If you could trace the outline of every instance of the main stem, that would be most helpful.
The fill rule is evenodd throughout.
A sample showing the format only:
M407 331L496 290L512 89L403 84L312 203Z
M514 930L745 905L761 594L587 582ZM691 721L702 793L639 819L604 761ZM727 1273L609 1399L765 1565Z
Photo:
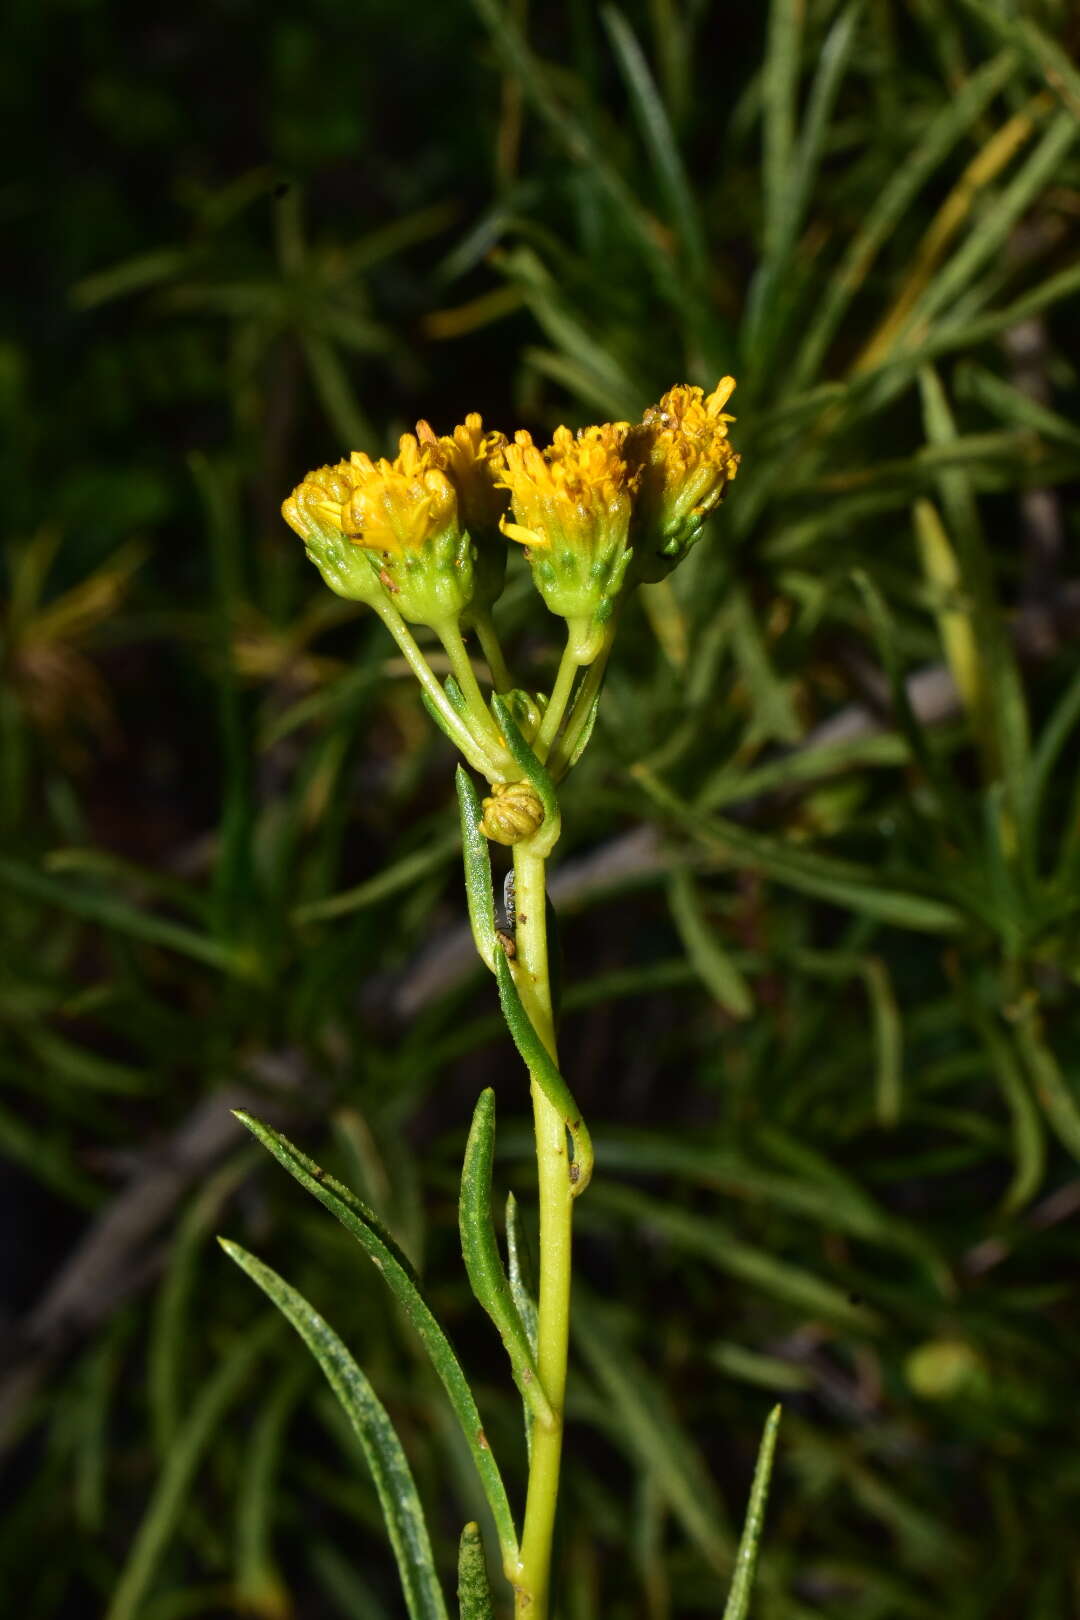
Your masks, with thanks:
M572 1239L572 1204L565 1124L559 1112L548 1102L534 1080L531 1085L537 1152L540 1228L537 1369L556 1422L549 1430L533 1424L530 1470L516 1596L516 1614L523 1620L548 1620L551 1560L560 1471L569 1331ZM549 979L544 858L514 850L516 928L515 979L526 1012L553 1059L558 1059Z

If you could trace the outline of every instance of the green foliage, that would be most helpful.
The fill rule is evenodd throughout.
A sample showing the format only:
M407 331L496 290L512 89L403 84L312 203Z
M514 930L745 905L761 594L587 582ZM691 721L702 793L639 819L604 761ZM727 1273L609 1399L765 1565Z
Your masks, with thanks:
M732 436L743 461L722 515L673 578L626 611L589 751L567 785L554 893L566 948L562 1074L590 1122L597 1170L580 1213L581 1310L570 1375L561 1611L566 1620L676 1620L744 1602L737 1524L757 1548L756 1620L1058 1620L1075 1606L1078 1073L1080 813L1075 491L1080 473L1077 240L1080 104L1068 7L942 0L529 7L492 0L403 10L381 3L302 16L276 7L135 23L94 6L17 8L3 77L20 161L3 194L16 245L0 382L7 545L0 702L0 1066L10 1270L0 1571L12 1610L46 1619L214 1614L389 1616L402 1612L377 1494L320 1383L210 1240L234 1232L332 1320L341 1379L390 1414L429 1518L432 1568L451 1594L461 1526L493 1517L501 1552L526 1464L519 1403L460 1266L456 1193L470 1110L485 1086L498 1092L497 1177L518 1195L507 1229L509 1287L527 1338L532 1207L526 1087L466 932L445 747L378 624L324 592L277 508L304 470L356 446L382 452L422 414L442 430L474 408L494 427L634 417L671 382L737 375ZM550 685L559 648L527 619L524 564L497 608L519 690ZM473 926L509 992L483 845L468 884ZM758 1539L754 1460L773 1400L786 1405L765 1533ZM230 1107L273 1121L261 1138L340 1224L245 1152ZM469 1538L461 1614L485 1614L479 1543ZM414 1590L435 1590L419 1553Z

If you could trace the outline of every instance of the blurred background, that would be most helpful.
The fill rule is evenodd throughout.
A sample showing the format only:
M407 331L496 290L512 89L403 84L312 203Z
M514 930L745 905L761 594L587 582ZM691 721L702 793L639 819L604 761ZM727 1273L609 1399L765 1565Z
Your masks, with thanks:
M97 0L19 0L0 67L10 128L0 200L9 242L0 369L3 489L0 1218L0 1568L8 1609L34 1619L389 1618L402 1603L365 1465L307 1355L213 1242L223 1230L283 1269L345 1336L404 1434L450 1588L457 1533L481 1505L445 1403L375 1271L230 1118L243 1103L363 1192L411 1252L470 1372L513 1494L524 1480L519 1410L495 1334L469 1296L456 1238L457 1171L475 1095L493 1083L500 1106L498 1183L533 1208L525 1081L466 933L450 753L380 626L324 589L278 509L303 472L359 447L383 452L422 415L445 432L470 409L506 430L635 417L670 384L735 374L741 473L710 537L626 615L592 749L568 785L554 895L564 927L563 1066L594 1131L598 1176L583 1203L561 1555L563 1620L663 1620L720 1613L764 1414L781 1398L785 1412L755 1613L763 1620L1058 1620L1080 1613L1076 1369L1080 1340L1080 915L1078 484L1080 480L1080 33L1066 0L624 0L444 0L441 5L237 0L165 11ZM551 679L560 637L515 565L499 615L524 685Z

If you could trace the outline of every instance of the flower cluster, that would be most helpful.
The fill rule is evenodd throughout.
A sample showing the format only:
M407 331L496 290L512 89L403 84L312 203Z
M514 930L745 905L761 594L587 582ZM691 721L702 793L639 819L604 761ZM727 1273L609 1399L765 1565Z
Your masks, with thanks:
M573 431L561 426L543 449L522 429L509 441L500 433L486 431L475 413L449 435L437 436L426 420L400 439L397 457L373 461L364 451L308 475L285 503L282 511L333 590L415 623L467 626L486 615L502 589L507 553L504 536L523 545L537 587L550 610L567 621L570 651L577 665L590 665L610 643L616 606L628 587L661 579L691 547L737 471L738 458L729 444L727 404L735 382L725 377L708 396L697 386L676 385L635 424L609 423Z

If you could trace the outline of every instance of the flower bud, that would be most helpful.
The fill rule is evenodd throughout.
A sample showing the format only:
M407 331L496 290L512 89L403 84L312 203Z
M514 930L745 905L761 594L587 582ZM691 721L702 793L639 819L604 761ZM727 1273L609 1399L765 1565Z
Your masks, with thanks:
M633 528L634 555L633 581L648 584L660 580L678 563L701 534L706 519L723 498L728 483L736 476L739 458L729 445L727 424L735 419L722 411L735 387L734 379L725 376L707 398L700 386L676 385L643 414L642 422L629 431L626 454L639 473L640 483Z
M527 781L494 783L491 795L483 800L483 816L480 828L489 839L503 845L514 845L533 835L544 822L544 810L536 791Z
M525 546L534 580L550 611L568 620L571 647L578 664L591 664L607 643L613 612L630 563L629 528L638 475L623 455L629 425L618 423L588 427L575 434L565 427L557 428L550 446L541 451L523 429L501 453L501 483L510 493L514 521L501 520L502 531Z

